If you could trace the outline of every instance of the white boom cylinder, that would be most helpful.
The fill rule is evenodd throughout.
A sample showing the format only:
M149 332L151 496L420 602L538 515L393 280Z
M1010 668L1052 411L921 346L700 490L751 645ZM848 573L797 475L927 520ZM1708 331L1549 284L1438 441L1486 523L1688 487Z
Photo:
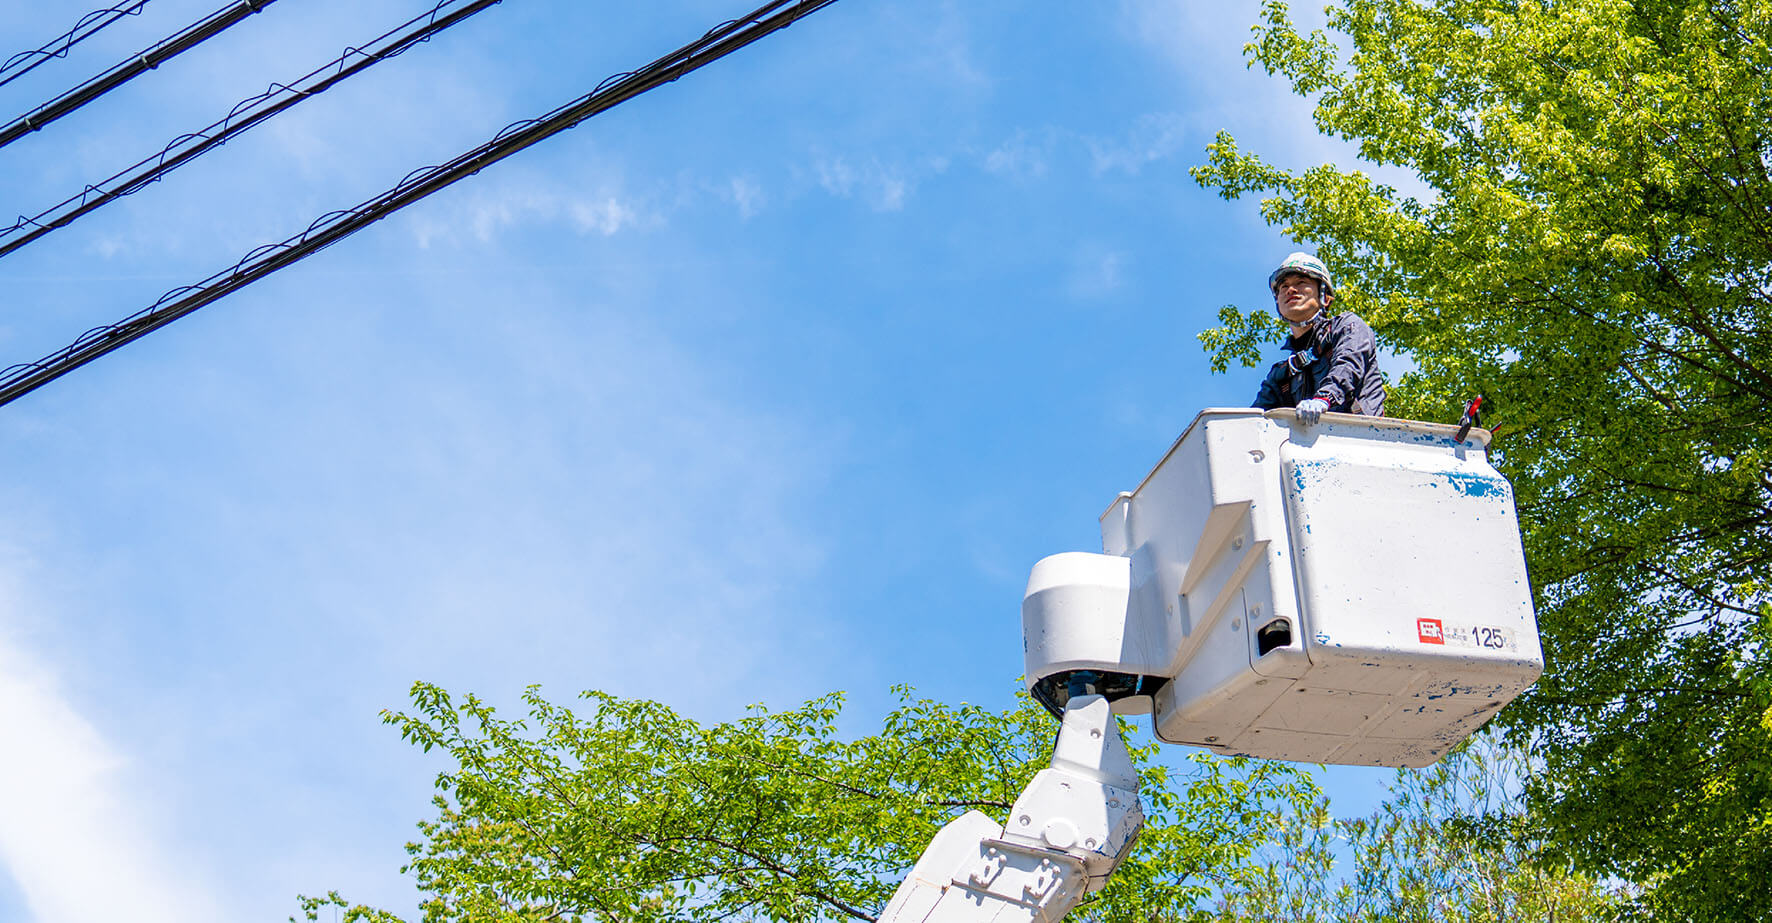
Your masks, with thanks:
M979 811L968 811L939 830L880 916L879 923L1057 923L1086 896L1101 889L1132 848L1144 821L1138 777L1117 729L1109 703L1102 696L1077 696L1066 703L1049 767L1038 772L1013 805L1008 822L1002 825Z
M1151 712L1158 738L1227 753L1297 761L1418 767L1432 763L1537 679L1543 664L1510 484L1487 462L1488 432L1475 428L1460 442L1451 426L1335 413L1304 427L1292 412L1233 409L1202 412L1135 492L1120 494L1101 518L1105 554L1065 553L1036 564L1023 603L1027 683L1055 709L1075 687L1102 692L1120 714Z

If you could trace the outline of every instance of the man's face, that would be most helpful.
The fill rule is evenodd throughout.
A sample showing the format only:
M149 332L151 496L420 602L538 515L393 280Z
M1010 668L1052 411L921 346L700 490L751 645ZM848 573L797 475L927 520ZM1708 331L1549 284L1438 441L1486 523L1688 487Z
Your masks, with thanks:
M1305 323L1326 306L1322 297L1321 284L1316 278L1300 273L1287 273L1278 280L1275 291L1276 307L1281 317L1291 323Z

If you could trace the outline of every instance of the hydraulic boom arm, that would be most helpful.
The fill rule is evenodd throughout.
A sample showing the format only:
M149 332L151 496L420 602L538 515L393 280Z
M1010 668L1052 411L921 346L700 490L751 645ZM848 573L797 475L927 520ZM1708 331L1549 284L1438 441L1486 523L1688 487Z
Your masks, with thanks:
M879 923L1049 923L1060 920L1087 895L1100 889L1129 852L1145 820L1138 794L1138 780L1106 699L1098 695L1077 695L1067 702L1050 767L1040 771L1015 803L1007 824L1000 825L979 811L968 812L940 830L885 909Z

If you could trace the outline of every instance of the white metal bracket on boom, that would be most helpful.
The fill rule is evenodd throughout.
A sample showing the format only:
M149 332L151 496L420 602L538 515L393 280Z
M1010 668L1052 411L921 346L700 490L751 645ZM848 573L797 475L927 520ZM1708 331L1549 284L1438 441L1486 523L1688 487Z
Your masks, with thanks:
M979 811L969 811L940 830L880 916L879 923L1055 923L1087 895L1100 889L1130 851L1144 822L1136 772L1118 732L1109 702L1098 694L1075 695L1067 702L1050 766L1040 771L1014 804L1007 824L1001 825Z

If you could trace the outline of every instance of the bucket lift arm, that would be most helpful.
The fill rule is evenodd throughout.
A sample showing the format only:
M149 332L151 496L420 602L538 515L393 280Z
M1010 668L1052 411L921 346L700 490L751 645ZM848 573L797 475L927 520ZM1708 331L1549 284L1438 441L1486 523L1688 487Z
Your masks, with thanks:
M1066 551L1035 563L1022 606L1026 682L1037 699L1062 717L1051 767L1037 773L1003 824L971 811L942 828L888 904L879 923L1055 923L1102 886L1128 854L1144 822L1137 778L1113 716L1151 713L1156 739L1262 758L1349 765L1428 766L1536 680L1543 664L1510 484L1486 462L1487 432L1435 424L1333 413L1307 429L1290 409L1266 411L1239 408L1203 411L1136 491L1119 495L1102 519L1104 555ZM1445 599L1443 575L1454 560L1472 577L1467 592Z
M1136 774L1105 697L1079 693L1068 700L1050 766L1040 771L1015 802L1007 823L1001 825L979 811L969 811L940 830L882 913L880 923L1055 923L1089 894L1101 889L1129 852L1144 822Z

